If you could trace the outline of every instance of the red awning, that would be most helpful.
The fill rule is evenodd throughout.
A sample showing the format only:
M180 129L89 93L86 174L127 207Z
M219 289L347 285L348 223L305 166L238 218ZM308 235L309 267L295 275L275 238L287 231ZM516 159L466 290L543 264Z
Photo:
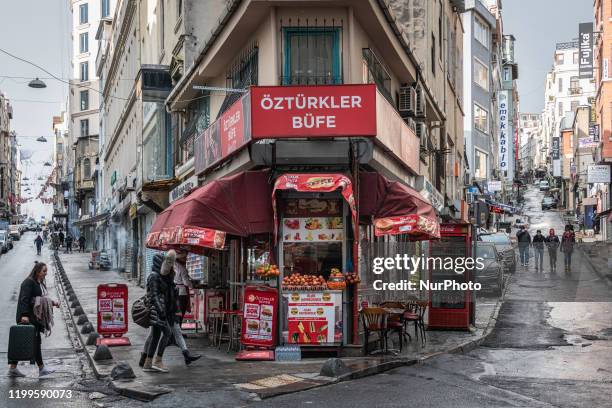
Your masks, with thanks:
M271 187L268 180L269 171L250 171L213 181L193 191L185 197L175 202L158 215L147 238L147 247L151 248L166 249L172 246L189 245L216 248L224 247L225 233L238 236L273 232L273 226L271 208Z
M375 232L376 236L406 234L415 240L440 239L440 230L435 211L431 204L415 190L401 183L390 181L380 174L371 172L361 172L360 176L359 195L359 216L374 217Z

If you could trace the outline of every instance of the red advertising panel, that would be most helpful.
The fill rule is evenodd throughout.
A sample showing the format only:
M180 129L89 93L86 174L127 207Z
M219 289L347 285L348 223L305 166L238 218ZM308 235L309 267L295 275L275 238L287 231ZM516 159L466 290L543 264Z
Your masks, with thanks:
M242 331L241 336L241 343L246 346L265 347L274 347L276 343L276 325L278 310L278 290L265 286L246 286L245 291Z
M175 246L186 246L201 247L217 249L223 249L225 244L225 239L226 233L222 231L206 228L190 226L176 226L178 227L164 228L159 232L147 234L146 245L149 247L159 248L164 250L173 248Z
M197 135L194 141L194 163L196 175L200 173L224 159L247 144L251 140L250 115L250 95L246 94L232 105L214 122L206 129Z
M256 87L251 88L252 139L305 137L327 137L376 136L376 88L374 84L358 84L356 85L288 86Z
M128 289L126 284L116 284L112 283L98 285L97 290L97 331L102 336L108 336L113 335L118 336L122 335L128 331L128 313L127 309L128 297Z

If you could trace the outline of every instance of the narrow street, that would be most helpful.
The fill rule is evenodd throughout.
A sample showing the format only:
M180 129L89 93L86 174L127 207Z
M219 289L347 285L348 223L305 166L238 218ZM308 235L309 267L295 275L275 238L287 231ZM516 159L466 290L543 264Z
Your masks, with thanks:
M421 364L398 369L375 376L257 403L253 406L278 407L313 406L334 400L337 407L404 407L409 406L430 407L449 406L466 407L543 406L566 407L609 406L612 387L612 291L575 251L571 273L565 274L562 267L552 274L545 254L544 273L536 273L532 256L529 267L518 267L517 273L510 278L502 307L495 328L484 344L467 354L445 354ZM538 228L545 234L551 226L559 234L563 229L562 219L556 211L541 211L540 204L543 194L531 186L525 194L524 214L528 217L530 235L534 235ZM343 395L343 399L334 399L334 395Z
M104 387L102 384L92 379L84 355L75 351L63 314L65 310L60 311L56 309L54 315L54 325L51 335L43 339L42 350L44 362L57 371L47 377L39 378L37 366L24 362L20 362L19 369L27 376L23 378L10 378L6 376L6 364L0 376L0 392L7 407L32 405L33 399L13 399L9 391L26 390L66 390L66 397L70 392L70 398L58 399L49 398L36 400L36 407L85 407L94 406L88 394ZM45 245L41 256L37 256L34 244L35 232L26 232L19 241L14 241L14 249L0 256L0 272L2 276L2 285L0 285L0 307L3 312L0 316L0 325L3 329L0 338L0 357L5 365L8 346L8 329L15 324L16 303L21 283L27 276L36 260L47 263L49 270L46 280L50 295L54 299L59 300L49 251Z

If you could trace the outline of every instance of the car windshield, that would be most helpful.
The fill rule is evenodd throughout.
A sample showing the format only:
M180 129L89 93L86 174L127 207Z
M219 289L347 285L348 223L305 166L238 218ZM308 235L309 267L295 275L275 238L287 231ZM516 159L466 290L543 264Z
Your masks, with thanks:
M503 234L490 234L488 235L481 235L481 240L485 242L492 242L498 244L506 244L510 245L511 243L509 237Z
M477 257L479 257L485 259L495 259L496 255L493 247L489 245L478 245L476 251Z

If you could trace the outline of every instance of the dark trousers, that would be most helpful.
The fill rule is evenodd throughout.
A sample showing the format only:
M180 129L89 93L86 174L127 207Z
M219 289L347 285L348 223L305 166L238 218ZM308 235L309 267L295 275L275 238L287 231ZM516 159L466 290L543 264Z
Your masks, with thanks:
M36 246L37 250L37 254L40 255L41 253L42 245L38 245Z
M518 244L521 263L522 264L527 264L529 261L529 244L524 244L520 243Z
M565 268L570 268L571 266L572 255L572 251L565 250L564 253Z
M548 250L549 256L549 258L550 266L553 270L554 269L556 268L557 258L557 250L555 249L550 249Z
M180 315L179 325L182 325L183 319L187 311L189 311L190 307L190 296L188 295L179 295L178 298L179 311Z
M149 337L150 341L147 347L147 357L152 358L157 350L157 356L162 357L165 349L172 335L171 327L167 324L163 326L151 326L151 333Z
M35 335L34 342L34 351L35 361L39 366L43 366L43 362L41 348L41 333L37 330ZM18 362L16 361L8 361L8 364L18 364Z

